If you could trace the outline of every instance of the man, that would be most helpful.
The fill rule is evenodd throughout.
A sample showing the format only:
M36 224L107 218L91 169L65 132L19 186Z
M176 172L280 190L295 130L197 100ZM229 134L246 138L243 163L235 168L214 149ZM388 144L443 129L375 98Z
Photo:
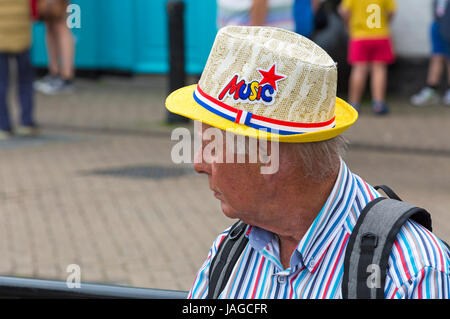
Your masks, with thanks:
M232 268L219 298L342 298L344 256L351 234L364 207L380 195L360 177L352 173L340 157L346 143L340 134L357 120L357 112L350 105L336 97L337 70L334 61L319 47L307 39L294 33L271 27L225 27L219 32L198 85L183 88L171 94L165 104L170 111L202 122L202 145L196 153L195 171L207 175L210 187L227 217L241 219L246 225L244 233L248 241ZM389 298L449 298L449 251L439 239L416 222L410 220L400 229L389 258L389 266L384 287L384 297ZM256 139L259 145L268 141L266 150L272 159L278 157L278 169L263 175L261 169L270 164L261 157L255 162L237 162L235 157L222 158L232 148L230 134L245 136L247 144ZM211 265L221 245L229 234L229 228L216 239L190 290L189 298L206 298L209 294ZM249 146L245 152L248 160L253 154Z

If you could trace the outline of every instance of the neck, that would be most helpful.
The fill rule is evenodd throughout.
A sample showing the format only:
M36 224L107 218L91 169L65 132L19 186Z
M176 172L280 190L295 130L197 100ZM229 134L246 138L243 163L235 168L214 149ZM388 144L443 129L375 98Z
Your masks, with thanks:
M338 172L319 183L312 182L308 183L303 179L299 179L299 183L290 184L290 186L282 188L282 192L276 196L276 200L271 202L270 212L266 215L271 216L270 224L261 227L268 230L276 234L281 238L290 238L299 242L323 207L329 196L333 188L337 178Z
M310 180L309 182L302 178L298 178L297 182L285 184L281 189L280 193L270 202L266 216L270 216L270 218L257 226L272 232L278 236L280 243L280 255L281 261L284 267L288 269L290 258L293 252L325 204L335 184L338 175L338 171L319 183Z

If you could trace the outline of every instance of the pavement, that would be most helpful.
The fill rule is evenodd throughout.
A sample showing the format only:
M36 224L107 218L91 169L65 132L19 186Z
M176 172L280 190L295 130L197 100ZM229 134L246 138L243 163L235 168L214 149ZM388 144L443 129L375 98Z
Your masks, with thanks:
M137 76L132 78L106 77L96 80L78 80L76 93L57 96L37 95L36 117L43 130L41 136L36 138L16 138L0 143L0 275L66 280L68 265L80 265L81 281L166 289L188 290L215 237L233 222L224 216L208 187L207 178L194 173L191 165L175 165L169 153L176 142L170 139L174 126L164 125L166 112L163 106L167 93L166 78L159 76ZM414 108L403 99L391 98L392 114L383 118L372 115L368 106L364 106L357 124L344 134L351 143L345 159L351 169L372 184L388 184L404 199L425 208L432 214L435 234L450 243L450 109L442 106ZM11 109L17 121L17 103L11 93Z

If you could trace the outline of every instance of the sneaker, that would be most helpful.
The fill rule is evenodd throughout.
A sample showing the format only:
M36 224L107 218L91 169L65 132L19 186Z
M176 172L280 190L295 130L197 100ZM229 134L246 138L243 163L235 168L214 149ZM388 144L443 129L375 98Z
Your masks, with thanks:
M40 92L41 92L48 95L53 95L72 92L74 89L74 85L72 81L66 80L63 79L58 77L40 88Z
M44 90L50 85L59 78L58 76L50 74L48 74L41 79L37 81L35 81L33 85L35 90L41 91Z
M18 136L25 137L33 137L39 135L39 128L36 126L21 126L16 129L16 133Z
M372 109L375 114L380 115L385 115L389 113L389 109L386 103L382 102L374 101L372 104Z
M450 89L448 89L445 94L443 100L444 105L449 106L450 106Z
M427 105L438 104L439 102L439 96L435 89L428 87L424 87L420 92L416 94L411 97L411 104L415 106L422 106Z
M0 130L0 141L8 140L9 139L13 136L11 131L8 131Z

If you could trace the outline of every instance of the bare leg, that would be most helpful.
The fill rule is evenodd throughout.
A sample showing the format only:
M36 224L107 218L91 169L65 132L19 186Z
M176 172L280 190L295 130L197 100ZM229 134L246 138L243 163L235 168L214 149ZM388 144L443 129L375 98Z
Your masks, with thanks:
M447 61L447 82L450 89L450 58L448 58Z
M60 75L64 79L69 80L73 79L74 75L74 43L73 36L71 30L67 27L65 18L61 21L55 22L55 27L58 40L61 63Z
M59 67L59 48L57 32L56 27L54 22L46 22L46 38L48 57L48 66L50 74L55 75L59 75L60 68Z
M446 62L447 68L447 88L444 97L443 101L445 105L450 106L450 58L447 58Z
M349 102L353 105L359 105L363 94L365 89L369 69L369 65L366 63L359 63L354 65L353 64L350 77L349 90Z
M378 63L376 62L372 64L371 73L371 91L373 100L379 102L385 102L386 89L387 81L387 67L385 63Z
M443 67L445 58L441 55L433 55L431 58L428 72L427 81L427 85L431 87L435 87L439 85L444 69ZM450 84L450 79L449 82Z
M437 89L440 83L444 71L445 57L442 55L437 55L435 54L431 56L428 68L428 72L427 76L426 85L421 91L411 97L411 104L417 106L421 106L426 105L435 104L439 103L439 94ZM450 76L449 78L449 84L450 82Z

